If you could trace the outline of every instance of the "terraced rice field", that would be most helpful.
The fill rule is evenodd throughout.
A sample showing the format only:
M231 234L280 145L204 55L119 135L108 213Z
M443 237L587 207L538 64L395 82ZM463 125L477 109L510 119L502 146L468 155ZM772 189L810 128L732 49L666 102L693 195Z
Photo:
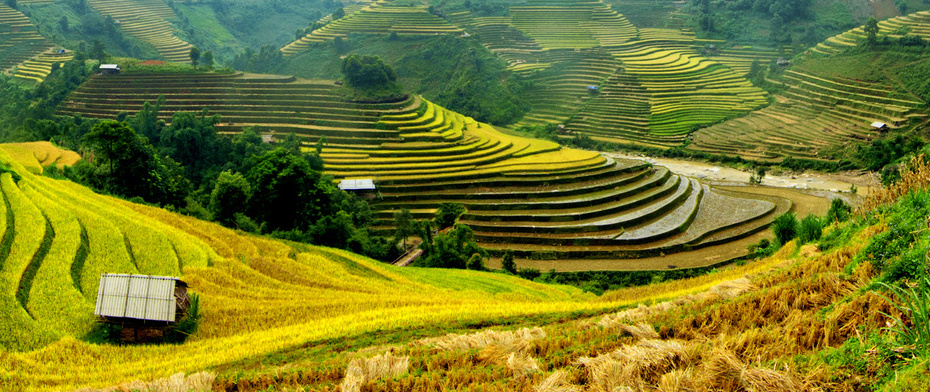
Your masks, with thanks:
M637 37L637 29L622 16L600 1L582 1L572 2L545 0L531 0L524 6L510 7L511 22L512 26L534 40L544 49L581 49L597 47L607 47L624 43Z
M878 36L888 35L889 37L898 38L901 36L900 32L905 31L909 34L919 36L925 39L930 39L930 11L921 11L902 16L883 20L878 23L879 29ZM829 38L826 41L819 43L810 50L814 53L829 55L838 53L851 47L854 47L865 41L866 35L861 26Z
M738 155L747 158L763 160L779 160L789 156L831 161L834 157L821 155L822 147L844 145L852 141L869 140L877 136L878 132L870 126L875 121L886 123L890 128L897 128L907 123L909 118L925 116L920 109L926 104L914 96L893 96L891 86L841 79L834 79L795 69L785 71L781 79L790 87L778 96L775 104L746 116L696 131L688 148L700 151Z
M558 71L540 74L533 78L535 85L526 91L526 99L533 107L517 125L553 123L563 123L574 113L582 109L587 102L595 96L588 91L588 86L599 86L618 71L620 63L603 50L594 49L576 52L567 50L550 50L539 53L528 63L520 65L547 64L562 64Z
M113 118L122 111L135 112L145 103L165 94L167 103L161 113L167 121L175 110L198 111L205 106L222 115L221 130L235 133L247 126L260 126L264 132L295 133L311 144L325 136L327 143L322 153L328 173L339 179L374 178L381 196L373 201L379 229L390 230L395 212L407 207L418 218L428 218L442 202L461 202L469 211L461 220L473 227L482 245L495 250L517 249L521 257L556 259L586 257L618 259L685 250L710 245L745 236L765 227L776 213L788 209L790 203L727 195L694 181L636 161L616 161L595 153L562 148L554 143L504 135L492 128L415 96L392 103L367 104L344 102L331 82L306 81L274 76L234 74L168 75L125 75L95 77L74 92L60 109L61 114L98 118Z
M32 80L37 82L41 82L57 67L63 66L65 62L70 61L73 57L73 52L59 53L53 50L49 52L39 54L31 59L25 61L16 67L13 75L18 78Z
M412 6L398 4L387 0L380 0L359 8L347 7L345 17L328 23L324 26L282 48L282 52L286 55L292 55L307 48L311 43L331 41L337 37L345 38L350 32L372 34L424 35L461 33L462 30L440 17L429 13L426 6Z
M18 11L0 3L0 71L7 72L22 64L28 70L31 65L25 62L32 60L35 56L52 48L52 43L38 33L37 29L25 15Z
M716 53L709 58L729 67L740 76L744 76L749 73L753 61L758 61L759 65L766 68L772 62L782 57L791 58L792 54L786 51L769 48L744 46L735 46L728 48L722 48ZM696 49L704 48L700 46Z
M753 58L769 58L770 53L734 50L716 61L702 56L695 50L703 45L720 42L695 40L693 33L685 30L657 28L636 28L624 17L600 1L536 0L510 8L509 16L475 17L466 11L449 16L454 23L479 36L485 46L508 62L510 69L534 81L534 85L526 94L533 109L516 126L552 123L563 124L569 132L583 134L602 141L663 147L679 145L690 131L700 126L743 114L767 104L766 93L755 87L744 77ZM596 86L600 92L591 94L587 86Z
M626 73L637 77L641 86L648 92L651 109L649 121L649 130L651 134L662 137L683 139L690 131L704 124L711 123L759 108L767 104L766 93L728 67L689 51L635 43L613 52L622 62Z
M149 44L153 45L166 60L174 62L190 62L189 53L191 45L177 37L173 26L170 20L178 16L161 0L88 0L86 3L105 16L111 16L119 25L123 32Z

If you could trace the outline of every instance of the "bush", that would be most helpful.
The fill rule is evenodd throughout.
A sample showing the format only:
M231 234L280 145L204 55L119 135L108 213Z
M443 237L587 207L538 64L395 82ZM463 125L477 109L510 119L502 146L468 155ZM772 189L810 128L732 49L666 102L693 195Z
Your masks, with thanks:
M503 270L509 273L513 274L517 274L516 265L514 259L514 254L512 250L507 250L503 256L502 265Z
M779 244L783 245L790 241L798 235L798 221L795 214L792 212L788 212L775 218L772 224L772 229L776 239Z
M827 213L826 218L825 218L827 222L843 222L849 219L852 209L850 205L846 203L842 200L837 198L832 200L830 208Z
M809 215L802 220L798 226L798 238L801 243L807 243L821 239L823 224L818 216Z
M762 258L767 257L774 253L775 250L777 250L773 245L768 239L763 238L757 244L751 244L746 248L749 253L748 257L754 259Z
M475 253L466 261L466 268L470 270L482 271L486 270L484 263L484 259L480 253Z
M168 330L165 336L165 341L169 343L182 343L197 330L201 317L199 309L200 305L200 298L198 294L192 293L189 298L190 304L186 315L177 322L172 329Z
M520 268L517 272L518 275L523 278L531 281L541 276L540 270L532 268Z
M880 282L881 286L894 294L898 301L885 297L902 315L889 329L897 335L900 343L907 347L911 347L914 355L925 358L930 352L930 281L925 268L919 268L918 281L917 287L909 287L903 288ZM884 314L890 318L897 319L890 315Z

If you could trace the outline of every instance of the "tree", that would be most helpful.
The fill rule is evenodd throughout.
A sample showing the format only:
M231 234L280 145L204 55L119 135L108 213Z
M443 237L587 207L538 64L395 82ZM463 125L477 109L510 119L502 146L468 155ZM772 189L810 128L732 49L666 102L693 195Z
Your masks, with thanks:
M283 149L279 148L254 158L246 178L252 186L252 196L250 204L250 217L266 222L270 230L306 229L321 217L331 212L331 194L337 191L331 181L324 180L320 172L314 170L303 156L291 154Z
M198 65L201 54L200 50L196 47L192 47L189 52L189 56L191 60L191 64L196 68Z
M395 238L402 238L404 250L406 250L406 239L414 232L413 223L413 217L409 209L405 208L394 214L395 224Z
M59 20L59 23L58 21L60 27L63 32L68 32L69 30L69 22L66 16L62 16Z
M11 8L16 9L18 9L18 5L17 0L5 0L5 4Z
M450 203L442 203L436 211L434 215L434 220L440 230L455 224L457 219L467 211L462 204L456 203Z
M207 68L212 69L214 62L212 51L207 51L205 52L204 52L202 57L203 59L203 63Z
M384 63L380 57L376 56L362 55L351 55L344 59L341 70L345 77L347 84L353 87L363 89L371 89L391 87L395 82L397 77L395 71L388 65Z
M511 250L506 250L502 260L502 266L503 270L508 272L512 274L517 274L516 265L514 259L514 252Z
M414 263L419 266L443 268L448 268L465 269L473 255L478 254L481 258L486 257L487 253L484 249L480 248L475 241L473 230L467 226L459 224L447 233L438 235L433 239L432 244L424 249L424 255Z
M337 20L342 18L346 16L345 11L343 7L338 7L332 14L332 20Z
M241 213L247 210L249 200L251 193L251 186L241 173L228 171L225 171L220 173L210 197L210 210L213 214L214 220L228 227L236 227L236 213Z
M107 163L108 171L96 174L95 185L110 192L127 197L140 197L147 202L177 205L181 204L190 187L190 183L183 175L183 168L169 157L159 157L146 139L137 135L135 131L124 122L105 120L96 124L84 138L85 147L92 149L96 157Z
M109 163L109 171L114 173L118 164L130 158L126 154L131 148L130 146L135 142L136 132L124 123L110 120L104 120L95 125L90 133L84 136L84 142L94 149L95 157L98 157Z
M89 54L90 58L101 60L105 59L107 55L105 52L105 47L103 43L99 40L95 39L92 44L92 48Z
M870 16L865 25L863 29L867 36L867 43L871 45L877 43L877 34L879 33L878 20L874 16Z

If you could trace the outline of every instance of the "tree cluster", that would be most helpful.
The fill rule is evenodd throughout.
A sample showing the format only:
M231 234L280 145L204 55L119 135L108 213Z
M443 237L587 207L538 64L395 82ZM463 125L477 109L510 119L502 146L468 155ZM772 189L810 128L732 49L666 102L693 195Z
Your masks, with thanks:
M358 55L353 54L345 58L341 66L341 70L345 77L346 84L353 87L361 89L380 89L389 88L393 86L397 80L397 76L393 68L386 64L378 56Z
M236 55L230 64L235 69L249 72L264 73L273 72L275 68L283 64L284 60L283 53L276 47L272 45L262 45L258 52L250 48L246 48L245 51Z

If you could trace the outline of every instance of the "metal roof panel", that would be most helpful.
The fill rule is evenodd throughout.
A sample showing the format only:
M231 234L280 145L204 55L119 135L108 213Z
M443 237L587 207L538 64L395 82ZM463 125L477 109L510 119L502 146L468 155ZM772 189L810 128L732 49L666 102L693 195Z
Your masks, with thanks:
M170 277L116 274L102 274L95 310L95 315L110 317L119 317L158 321L175 321L176 315L176 308L174 294L177 279Z

